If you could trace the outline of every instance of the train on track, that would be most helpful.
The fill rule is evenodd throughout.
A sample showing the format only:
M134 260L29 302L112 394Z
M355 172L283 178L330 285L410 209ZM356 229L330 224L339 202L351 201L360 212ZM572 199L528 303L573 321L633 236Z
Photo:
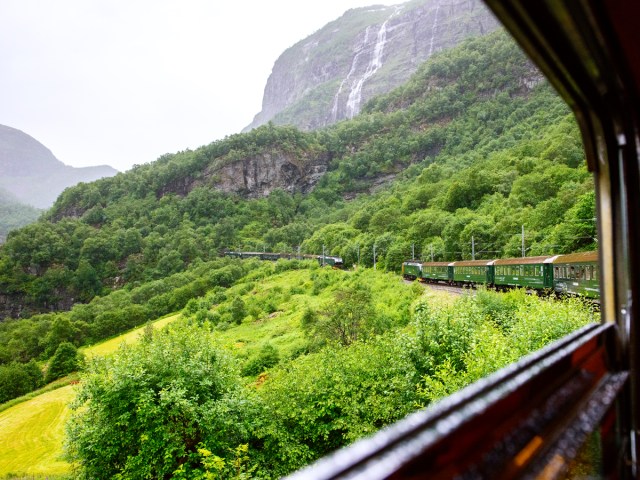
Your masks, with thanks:
M253 252L231 251L224 251L223 256L243 259L256 258L262 260L276 261L280 259L285 259L289 260L296 259L306 259L317 260L321 266L328 266L339 269L343 268L343 261L341 257L324 255L296 254L268 252Z
M480 284L499 289L505 289L517 287L538 291L554 291L559 294L576 295L594 299L599 298L598 252L582 252L573 254L486 260L470 260L451 262L431 262L405 261L402 266L402 274L405 279L434 283L444 283L460 286L473 286Z
M407 261L402 264L402 274L405 279L433 283L443 283L459 286L474 286L480 284L499 289L506 289L516 287L539 291L554 291L559 294L577 295L595 299L599 298L598 252L582 252L572 254L489 260L469 260L450 262L431 262ZM320 265L340 269L345 267L342 258L337 256L265 252L224 251L223 256L244 259L256 258L262 260L276 261L280 259L309 259L318 261Z

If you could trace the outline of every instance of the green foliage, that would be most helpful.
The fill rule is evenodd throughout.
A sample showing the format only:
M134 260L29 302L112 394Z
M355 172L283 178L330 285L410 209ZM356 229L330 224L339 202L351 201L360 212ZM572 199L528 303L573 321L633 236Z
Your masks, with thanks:
M195 150L165 155L152 164L138 166L124 174L66 190L43 220L11 233L0 253L0 289L14 294L24 317L45 310L68 308L72 299L85 302L123 287L136 287L186 271L199 261L210 261L225 249L301 251L342 255L347 265L373 266L372 247L376 246L376 267L396 271L414 246L415 255L444 261L469 257L473 235L481 258L505 257L517 253L517 236L525 225L527 249L533 254L559 253L594 248L594 224L588 196L594 191L585 167L579 132L567 108L545 83L528 88L522 78L536 80L536 73L521 52L503 32L493 33L432 57L403 87L371 101L360 116L316 132L301 132L292 127L265 125L245 134L233 135ZM309 162L328 163L328 171L307 195L275 189L264 198L247 199L214 190L216 171L229 163L254 159L266 155L286 155L304 166ZM161 310L182 302L166 297L153 306ZM389 178L396 179L390 186L379 188Z
M336 291L333 299L322 316L317 318L311 323L307 317L309 336L316 342L337 343L346 346L361 338L366 338L376 331L376 314L373 304L371 290L365 284L354 282Z
M67 341L59 344L48 366L45 377L45 383L49 383L78 369L80 363L78 357L78 352L75 346Z
M232 361L207 330L193 326L170 328L153 334L152 340L121 348L112 358L97 358L89 363L78 397L72 407L75 412L68 428L68 455L71 460L78 462L81 478L164 478L175 474L191 479L214 466L207 460L210 453L231 464L238 459L235 449L246 442L248 424L252 415L250 406L241 394L239 378Z
M251 265L234 260L220 259L193 267L190 271L174 275L163 280L150 282L140 287L129 290L120 290L102 298L94 298L88 305L78 304L67 313L37 315L32 318L0 322L0 366L17 359L24 364L35 358L51 358L61 344L85 345L104 339L184 307L191 298L202 295L211 287L220 289L224 285L229 285L245 274ZM53 368L47 382L59 374L65 375L69 370L64 366L60 374L52 361ZM203 302L201 323L212 318L207 314L210 304ZM224 295L219 289L213 292L213 300ZM26 383L37 389L37 383ZM14 389L8 381L10 391ZM27 393L18 388L21 394Z
M242 369L242 376L251 376L256 375L278 364L280 360L280 357L277 349L272 344L266 343L260 350L257 355L248 360Z
M0 189L0 245L4 242L9 232L24 226L30 223L35 222L40 215L41 211L28 205L22 204L13 197L10 193L3 189Z
M588 305L576 299L559 301L528 296L520 289L503 294L480 290L476 296L463 297L451 305L432 306L424 303L417 305L415 321L416 335L411 347L411 355L417 369L423 376L418 389L420 404L426 405L447 395L550 343L587 324L597 321L597 313Z
M0 403L16 398L38 388L43 385L43 377L41 369L34 360L25 364L17 362L13 362L5 365L0 365Z
M392 338L374 340L369 343L356 342L349 348L333 346L314 354L299 357L289 367L273 371L270 379L259 391L271 422L257 432L264 443L263 462L267 462L272 476L283 475L303 466L313 460L365 435L370 434L411 411L415 398L411 364L406 355L403 343Z
M236 297L231 304L229 312L231 316L231 320L237 324L240 324L246 315L246 307L244 302L241 297Z
M518 290L502 293L480 290L476 294L440 301L417 284L408 285L398 281L397 275L366 269L350 272L322 269L312 262L299 270L276 271L274 263L258 263L250 275L226 290L219 287L188 303L183 312L186 317L167 332L149 332L136 346L124 346L113 358L92 360L84 374L73 420L69 427L69 455L79 462L81 477L104 478L132 478L170 476L181 478L277 478L363 436L371 434L422 405L426 405L593 320L597 315L582 302L540 299ZM334 339L312 349L300 341L303 331L308 341L321 321L356 319L355 307L374 315L361 315L358 335L344 344ZM225 316L238 298L243 302L246 314L240 325L193 321L201 311ZM276 315L266 314L267 299L278 305ZM238 374L246 377L260 375L253 384ZM313 291L317 280L322 280L323 287Z
M291 297L311 293L315 296L298 305L297 323L305 307L317 314L303 317L307 340L291 341L291 351L274 342L283 358L304 353L334 341L349 344L408 323L411 294L394 297L375 285L378 277L356 277L376 261L377 270L396 271L414 250L416 258L442 260L470 258L473 237L478 259L520 255L522 225L528 254L562 253L596 248L594 193L590 176L585 167L579 132L566 105L543 82L530 89L520 80L537 78L529 63L504 33L498 32L433 57L401 88L371 102L358 117L315 132L301 132L291 127L265 126L191 150L165 155L152 164L137 166L127 173L65 190L49 213L36 223L11 232L0 250L0 289L23 318L0 323L0 364L49 359L63 341L81 346L113 335L189 305L184 314L202 325L214 326L221 331L268 320L291 307ZM265 198L246 198L213 189L219 167L268 155L284 155L299 162L299 167L326 164L328 169L311 192L291 194L276 188ZM223 295L220 290L205 297L213 287L230 288L244 275L257 283L275 273L301 269L300 261L279 261L274 265L218 259L221 250L232 248L321 254L323 247L327 253L342 256L347 266L357 268L353 285L343 281L344 274L316 269L302 285L253 296L235 290ZM443 344L424 358L420 368L445 376L439 358L447 358L452 369L462 368L465 359L454 352L469 341L464 335L456 340L435 329ZM343 307L357 283L371 290L362 313ZM513 327L513 313L506 306L494 323L500 330ZM474 306L474 311L495 308L488 303ZM450 319L451 328L472 331ZM244 360L258 354L250 351Z

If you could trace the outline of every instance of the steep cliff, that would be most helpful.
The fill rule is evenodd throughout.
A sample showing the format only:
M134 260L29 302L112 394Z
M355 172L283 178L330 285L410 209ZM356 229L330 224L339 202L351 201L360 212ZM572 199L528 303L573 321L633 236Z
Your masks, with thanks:
M272 120L276 124L292 124L304 130L314 129L356 116L365 102L376 95L387 92L404 83L416 70L420 64L437 52L453 47L467 37L486 34L496 29L499 24L479 0L415 0L395 6L374 6L349 10L341 17L287 50L277 59L264 91L262 110L245 130L249 130Z
M17 129L0 124L0 187L11 193L20 202L39 208L47 208L51 206L59 194L66 188L81 182L88 182L101 178L115 175L118 171L108 166L103 166L76 168L65 165L53 155L51 151L32 137Z

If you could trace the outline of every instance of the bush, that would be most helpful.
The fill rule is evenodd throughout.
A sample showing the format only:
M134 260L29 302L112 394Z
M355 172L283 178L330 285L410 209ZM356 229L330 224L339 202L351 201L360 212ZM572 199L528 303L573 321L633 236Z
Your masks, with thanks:
M36 363L34 359L25 364L16 362L13 362L7 365L0 365L0 403L16 398L40 387L43 385L43 376L40 368Z
M251 376L259 374L265 370L274 366L279 363L280 359L278 351L275 347L267 343L260 350L258 354L248 360L242 370L242 376Z
M49 383L78 369L79 364L78 357L78 353L76 347L72 344L68 342L63 342L58 347L50 362L44 379L45 383Z
M263 457L270 466L272 476L284 475L328 453L403 417L415 408L415 384L418 378L406 354L405 339L397 336L392 338L377 338L367 343L357 342L347 348L336 346L326 348L317 353L301 356L287 366L277 367L270 371L270 377L258 392L262 399L271 423L262 432L264 447Z
M177 326L153 333L152 340L122 347L113 357L92 359L82 380L80 392L72 405L73 415L67 426L68 443L67 452L68 459L78 463L82 478L108 479L115 478L141 479L180 476L184 478L203 478L208 469L203 458L219 457L221 465L236 460L235 448L247 443L248 427L252 417L251 403L243 395L234 363L216 343L213 335L206 329L192 325L188 328Z

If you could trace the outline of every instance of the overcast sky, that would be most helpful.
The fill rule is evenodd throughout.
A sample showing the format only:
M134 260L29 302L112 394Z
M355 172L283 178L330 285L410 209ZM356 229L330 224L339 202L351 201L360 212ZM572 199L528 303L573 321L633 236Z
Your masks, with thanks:
M349 0L225 0L0 0L0 124L20 129L45 145L65 164L75 166L108 164L122 171L132 166L156 160L160 155L200 146L241 131L260 110L264 87L276 59L286 49L340 16L349 8L378 4L393 5L403 1Z

